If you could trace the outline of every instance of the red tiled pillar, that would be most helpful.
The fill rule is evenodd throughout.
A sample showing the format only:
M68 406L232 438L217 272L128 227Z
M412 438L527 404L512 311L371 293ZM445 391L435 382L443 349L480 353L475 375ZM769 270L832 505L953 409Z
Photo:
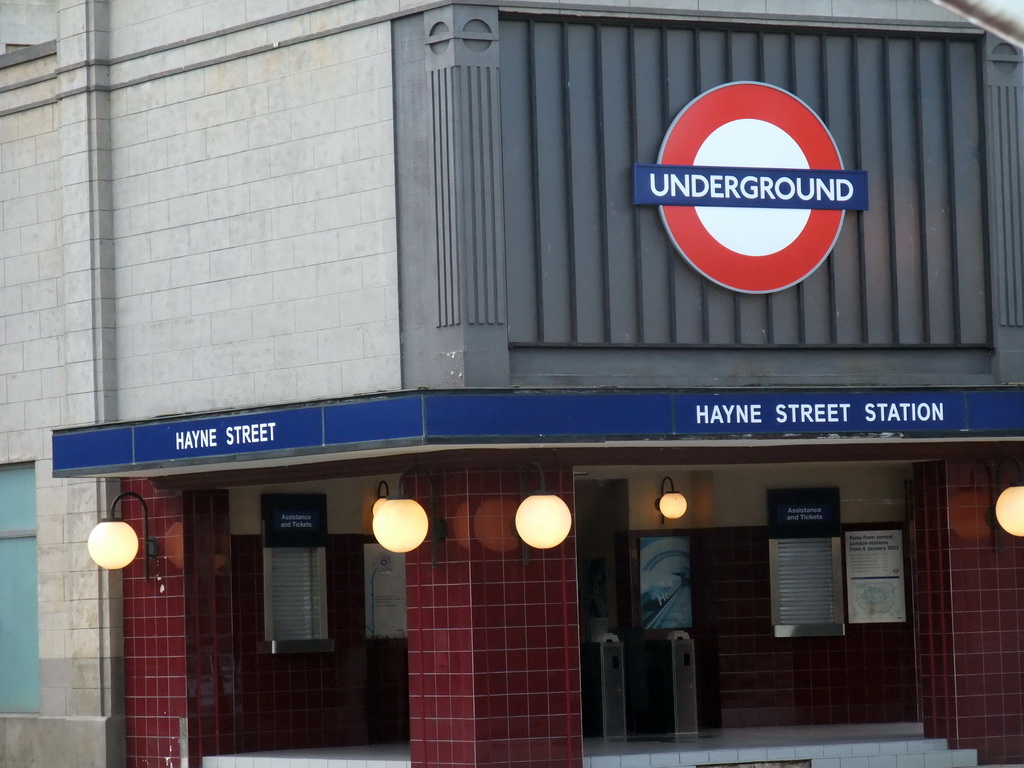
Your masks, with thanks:
M233 645L232 576L228 493L224 490L185 492L183 499L185 527L183 539L184 549L187 671L189 680L188 737L190 764L207 755L227 754L234 751L236 725L235 720L236 668Z
M549 551L531 550L527 565L512 528L515 511L521 498L521 472L463 469L432 473L438 508L449 524L448 540L437 551L437 566L432 566L429 542L407 555L411 755L413 767L478 766L578 767L582 765L582 750L575 530L564 543ZM547 487L572 506L572 472L547 470ZM426 505L429 490L421 474L408 475L406 491Z
M123 571L124 623L125 703L128 768L151 768L180 765L180 742L181 722L187 715L186 633L184 572L165 557L150 562L150 581L144 579L143 511L137 500L127 496L120 504L122 516L140 534L140 555ZM145 499L149 514L150 535L158 540L164 549L168 539L181 530L183 517L181 494L159 495L147 480L124 481L122 490L136 492Z
M1024 541L992 530L985 517L994 500L993 478L995 463L933 462L915 465L915 586L925 735L948 738L951 747L978 749L979 764L1020 763L1024 758L1024 674L1022 652L1024 637Z
M145 579L142 553L123 571L125 702L128 768L175 768L181 765L184 752L192 759L231 750L234 740L233 683L232 679L230 582L227 493L219 491L161 494L145 479L126 480L121 487L143 496L149 511L150 536L158 539L159 557L150 563L150 580ZM120 502L122 515L142 536L143 511L137 500L129 497ZM188 742L183 751L182 735Z

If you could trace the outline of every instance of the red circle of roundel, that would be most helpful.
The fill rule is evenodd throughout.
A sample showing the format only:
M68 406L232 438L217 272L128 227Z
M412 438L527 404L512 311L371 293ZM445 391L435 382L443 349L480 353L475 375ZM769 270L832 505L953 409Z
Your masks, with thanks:
M786 91L764 83L737 82L723 85L702 94L681 110L666 133L658 158L658 164L692 166L699 150L711 133L727 123L742 119L761 120L775 125L791 137L803 151L811 170L843 170L842 160L830 133L817 115L800 99ZM792 286L809 276L827 257L838 237L845 211L839 210L811 210L805 228L788 246L765 256L750 256L728 249L712 236L701 221L694 207L660 206L662 218L676 248L693 267L712 281L736 291L751 293L770 293Z

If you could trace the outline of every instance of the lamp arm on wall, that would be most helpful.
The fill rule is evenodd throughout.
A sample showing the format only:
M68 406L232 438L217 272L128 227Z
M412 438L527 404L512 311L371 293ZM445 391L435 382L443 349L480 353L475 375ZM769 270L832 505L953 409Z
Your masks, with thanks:
M404 494L404 482L409 474L417 473L423 475L427 479L429 495L429 510L428 514L429 526L429 534L431 541L431 563L433 567L437 567L439 546L447 539L448 527L446 519L437 513L435 489L433 479L429 472L420 467L414 466L402 472L397 482L398 494Z
M388 484L385 480L381 480L378 484L377 495L371 507L371 518L376 515L379 508L387 499L390 495L390 490Z
M112 500L110 506L109 519L116 520L115 511L118 504L121 500L127 497L136 499L141 505L143 512L143 541L145 549L144 554L144 572L145 580L150 580L150 573L149 560L158 558L159 550L157 539L149 535L149 521L148 506L141 495L133 491L122 491ZM121 519L123 520L123 513Z

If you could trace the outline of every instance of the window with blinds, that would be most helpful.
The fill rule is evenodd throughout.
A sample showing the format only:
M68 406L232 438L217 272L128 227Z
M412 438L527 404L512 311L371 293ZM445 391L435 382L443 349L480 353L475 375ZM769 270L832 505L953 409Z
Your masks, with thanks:
M327 639L326 568L325 550L321 547L278 547L264 549L265 636L269 652L275 653L333 650L333 642Z
M839 538L802 538L798 539L770 539L772 617L776 637L841 635L845 633Z

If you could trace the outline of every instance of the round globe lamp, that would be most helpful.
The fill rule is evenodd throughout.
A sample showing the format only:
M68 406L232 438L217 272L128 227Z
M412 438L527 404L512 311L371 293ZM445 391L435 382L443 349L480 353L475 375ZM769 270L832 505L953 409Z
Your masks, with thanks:
M1008 486L999 496L996 503L995 512L998 523L1007 533L1016 536L1024 536L1024 485Z
M136 557L139 547L139 537L131 526L122 520L108 519L97 524L88 537L87 546L91 558L101 567L107 569L123 569Z
M428 517L422 506L413 499L405 497L388 497L377 509L372 520L372 527L375 538L387 550L397 553L409 552L419 546L426 538L429 527Z
M658 508L664 518L673 519L679 519L684 515L687 509L687 502L683 494L673 491L661 496L658 502Z
M571 528L571 513L566 503L557 495L541 492L528 497L519 505L515 518L516 530L524 542L530 546L539 549L550 549L562 543L568 535Z
M661 482L661 488L660 495L655 503L656 509L660 512L664 519L679 519L684 515L687 509L687 501L684 495L674 489L674 484L670 477L665 476Z
M143 497L134 491L122 491L111 502L109 514L91 532L87 541L87 549L92 559L101 567L108 569L122 569L130 563L139 551L139 538L132 527L116 515L118 504L125 498L131 498L137 501L141 507L143 520L143 539L145 546L143 563L145 580L150 580L149 560L158 558L159 550L157 540L149 535L149 521L148 508Z

